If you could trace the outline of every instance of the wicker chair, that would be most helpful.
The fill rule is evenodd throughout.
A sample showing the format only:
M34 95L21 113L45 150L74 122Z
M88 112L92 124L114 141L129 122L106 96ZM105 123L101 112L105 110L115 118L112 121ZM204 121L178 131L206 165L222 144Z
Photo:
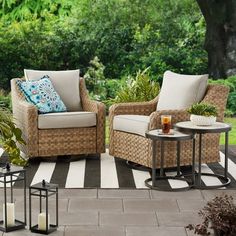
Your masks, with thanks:
M160 116L164 114L168 114L172 115L172 123L189 120L190 117L186 110L165 110L157 111L156 109L158 100L158 96L154 100L147 102L115 104L110 107L109 113L110 131L110 138L109 151L110 155L124 159L144 166L151 167L152 148L151 141L143 136L131 133L113 129L113 121L115 116L120 115L142 115L150 117L149 130L161 128L160 120ZM229 90L228 87L220 85L208 85L205 95L202 101L213 104L218 107L218 114L217 121L223 121L225 107ZM207 163L212 162L217 162L219 159L219 134L205 134L203 142L203 155L204 157L203 162ZM166 142L165 155L165 160L164 167L172 167L176 166L176 145L172 142ZM192 145L191 141L180 142L182 146L181 151L181 165L191 165L192 151ZM157 150L159 150L160 144L157 140ZM157 158L160 159L160 155L157 151ZM195 145L198 147L198 137ZM160 167L158 162L157 167Z
M26 141L26 145L20 147L21 151L25 153L29 158L38 157L46 157L62 155L92 154L99 154L105 152L105 108L104 104L90 100L88 93L86 89L84 78L80 78L79 84L81 103L83 111L87 111L96 113L96 126L90 127L50 129L38 129L38 112L36 107L26 101L24 96L19 89L16 83L16 79L11 79L11 89L13 113L17 127L21 128L23 133L23 137Z

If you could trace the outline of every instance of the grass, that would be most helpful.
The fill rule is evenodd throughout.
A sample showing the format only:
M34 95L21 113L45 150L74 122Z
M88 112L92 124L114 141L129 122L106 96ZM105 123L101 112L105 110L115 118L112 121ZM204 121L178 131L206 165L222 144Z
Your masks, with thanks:
M232 145L236 145L236 118L226 118L225 117L224 122L230 124L232 127L232 129L229 133L229 144ZM220 139L220 144L224 144L224 137L225 137L224 133L222 133Z
M229 133L229 144L232 145L236 145L236 118L226 118L225 117L224 122L230 124L232 126L232 130ZM108 117L106 117L106 144L109 144L109 126ZM224 144L224 135L225 137L224 133L222 133L220 139L220 143L221 145Z

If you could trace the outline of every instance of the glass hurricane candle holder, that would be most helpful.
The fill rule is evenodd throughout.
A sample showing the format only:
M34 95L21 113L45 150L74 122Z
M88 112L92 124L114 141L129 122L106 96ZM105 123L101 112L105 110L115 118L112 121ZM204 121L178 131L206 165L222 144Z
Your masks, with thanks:
M56 230L58 226L58 185L56 184L48 183L44 180L40 183L38 183L29 187L29 221L31 233L32 232L44 234L48 234ZM38 197L39 199L39 212L36 225L32 226L32 196ZM51 222L52 217L50 217L49 212L49 197L54 196L52 195L56 195L55 202L55 217L56 221L53 225ZM45 206L43 210L43 207L43 200L45 200Z
M4 232L8 232L17 230L25 228L26 224L26 171L21 167L11 166L8 162L5 167L0 169L0 182L3 186L3 197L2 220L0 220L0 230ZM20 198L21 196L23 199L23 211L21 210L18 212L16 211L18 210L15 204L14 193L14 189L13 185L17 182L21 182L22 181L23 183L23 188L19 189L22 190L23 194L18 196L17 200L21 201ZM16 213L18 213L22 213L22 219L16 219Z

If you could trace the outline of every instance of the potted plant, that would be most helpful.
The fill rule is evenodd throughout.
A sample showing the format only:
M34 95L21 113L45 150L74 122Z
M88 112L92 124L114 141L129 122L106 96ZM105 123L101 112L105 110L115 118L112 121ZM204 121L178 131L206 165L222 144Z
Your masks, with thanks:
M22 157L20 153L20 149L17 147L17 143L24 144L25 144L24 140L22 138L22 133L20 129L16 127L13 121L11 113L6 109L2 108L0 108L0 144L4 150L8 153L9 159L9 161L13 164L20 165L22 166L26 164L26 160Z
M210 229L214 229L213 230L216 236L235 236L236 234L236 206L233 201L233 197L225 194L221 196L217 196L206 204L206 205L203 209L199 211L199 214L203 219L202 223L195 225L195 226L191 224L186 227L190 229L190 230L194 230L194 233L200 235L210 235Z
M216 106L210 104L204 103L195 103L197 104L193 104L187 111L191 114L190 118L191 122L195 125L202 126L206 126L214 124L216 122L217 110Z

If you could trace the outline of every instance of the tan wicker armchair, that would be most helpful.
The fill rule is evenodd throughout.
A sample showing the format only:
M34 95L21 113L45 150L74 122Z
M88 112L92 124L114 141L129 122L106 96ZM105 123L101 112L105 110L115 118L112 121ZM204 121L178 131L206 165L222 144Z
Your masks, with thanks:
M110 138L109 151L110 155L128 160L140 164L144 166L151 167L152 148L151 141L143 136L127 132L116 130L113 129L113 121L115 116L129 114L150 116L149 130L161 128L160 117L163 114L168 114L172 115L172 124L182 121L189 120L189 115L186 110L166 110L156 111L157 101L158 103L158 96L153 100L148 102L132 103L116 104L110 107L109 113L110 131ZM227 87L219 85L208 85L206 93L202 101L213 104L218 107L218 114L217 121L223 121L225 107L229 90ZM219 160L219 134L204 134L203 146L204 156L203 162L207 163L211 162L215 162ZM176 166L176 146L174 142L167 142L165 150L165 160L164 167L171 167ZM191 165L192 151L192 145L191 141L181 142L181 165ZM160 143L157 140L157 150L159 150ZM159 161L160 156L159 152L157 152L157 157ZM195 145L198 146L198 138ZM159 167L159 162L156 166Z
M50 129L38 129L38 112L36 107L26 101L24 96L19 89L16 83L16 79L11 79L11 89L13 113L17 127L22 128L23 136L26 142L26 146L20 146L20 148L29 158L42 156L46 157L62 155L92 154L99 154L105 152L105 108L104 104L90 100L85 84L84 78L80 78L80 93L81 103L83 111L87 111L96 113L96 126L90 127Z

